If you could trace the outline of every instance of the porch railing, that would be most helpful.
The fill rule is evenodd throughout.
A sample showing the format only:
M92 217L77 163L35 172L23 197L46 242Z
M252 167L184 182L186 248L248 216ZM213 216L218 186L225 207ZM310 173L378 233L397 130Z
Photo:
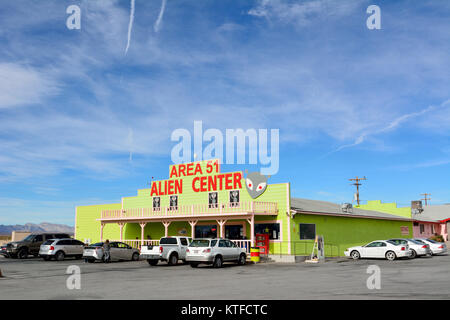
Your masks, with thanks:
M251 240L230 240L235 243L238 247L246 249L246 252L250 254ZM125 243L134 248L140 248L141 246L141 240L134 239L130 240L131 239L127 239L125 240L110 240L110 242L115 241L117 241ZM144 240L142 244L147 246L149 245L158 246L159 244L159 240Z
M266 214L278 214L277 202L262 202L250 201L252 202L228 203L220 203L216 205L203 204L187 205L182 205L175 207L145 208L120 209L116 210L102 210L101 215L101 219L122 219L145 218L152 218L176 216L186 216L186 217L204 214L214 214L243 213Z

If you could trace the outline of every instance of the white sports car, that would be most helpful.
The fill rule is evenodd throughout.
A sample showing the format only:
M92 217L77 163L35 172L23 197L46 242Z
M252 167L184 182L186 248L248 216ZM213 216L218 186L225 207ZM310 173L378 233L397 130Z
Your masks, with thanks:
M350 257L354 259L367 258L379 258L386 259L391 261L397 258L409 257L411 255L411 251L408 245L398 245L391 241L387 240L377 240L363 246L357 246L349 248L344 252L345 256Z

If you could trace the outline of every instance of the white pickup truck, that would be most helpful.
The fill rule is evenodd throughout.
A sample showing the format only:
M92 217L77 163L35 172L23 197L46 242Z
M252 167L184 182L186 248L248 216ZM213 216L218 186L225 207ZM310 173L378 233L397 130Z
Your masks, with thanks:
M157 265L159 261L167 261L169 265L176 265L179 260L186 261L186 250L188 246L192 241L193 238L176 236L177 237L165 237L161 238L158 246L142 246L140 256L141 259L146 259L148 263L152 266Z

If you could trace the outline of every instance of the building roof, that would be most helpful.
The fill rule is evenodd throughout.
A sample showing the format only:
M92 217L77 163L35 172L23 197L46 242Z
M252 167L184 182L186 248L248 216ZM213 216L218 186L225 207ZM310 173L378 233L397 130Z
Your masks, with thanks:
M413 214L412 217L415 220L436 222L445 220L450 219L450 204L445 204L447 205L437 205L425 206L424 205L423 210L424 211L419 214Z
M348 212L342 211L342 206L343 205L325 201L305 199L299 198L291 198L291 209L304 213L334 215L349 217L353 217L368 218L377 219L398 220L411 221L411 219L403 217L381 212L369 210L359 209L354 207Z

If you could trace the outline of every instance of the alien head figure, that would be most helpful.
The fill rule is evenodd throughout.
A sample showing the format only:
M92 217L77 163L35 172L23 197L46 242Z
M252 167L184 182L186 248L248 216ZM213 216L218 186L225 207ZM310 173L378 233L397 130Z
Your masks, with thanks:
M246 181L246 187L249 194L253 199L255 199L261 195L266 190L267 186L267 181L270 176L267 176L263 175L259 172L252 172L247 174Z

